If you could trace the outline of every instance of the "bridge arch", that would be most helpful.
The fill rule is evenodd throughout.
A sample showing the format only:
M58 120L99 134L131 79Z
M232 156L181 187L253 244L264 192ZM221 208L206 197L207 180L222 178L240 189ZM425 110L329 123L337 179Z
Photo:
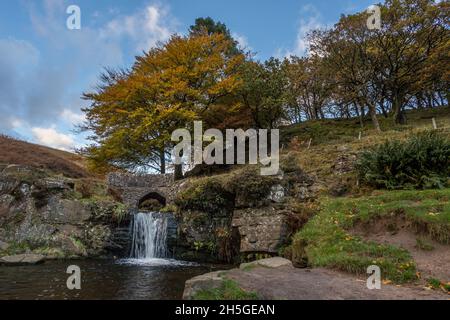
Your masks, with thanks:
M138 209L145 201L153 199L163 206L172 202L173 194L173 174L159 175L135 175L127 173L111 173L108 175L107 182L109 187L114 189L121 194L123 201L131 208Z
M157 211L162 208L166 206L166 198L157 192L149 192L149 193L142 197L138 202L137 206L139 210L152 211Z

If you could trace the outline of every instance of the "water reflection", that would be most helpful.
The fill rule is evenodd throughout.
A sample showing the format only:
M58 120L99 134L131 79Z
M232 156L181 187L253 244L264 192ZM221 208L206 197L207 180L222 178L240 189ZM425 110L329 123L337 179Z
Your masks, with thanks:
M216 270L215 266L207 266L162 259L148 259L148 261L139 261L130 259L116 261L106 260L49 261L39 266L7 267L0 267L0 299L86 299L90 300L117 299L180 299L184 288L184 284L187 279L206 272ZM70 291L66 286L66 282L69 275L65 271L69 265L77 265L81 267L82 289Z

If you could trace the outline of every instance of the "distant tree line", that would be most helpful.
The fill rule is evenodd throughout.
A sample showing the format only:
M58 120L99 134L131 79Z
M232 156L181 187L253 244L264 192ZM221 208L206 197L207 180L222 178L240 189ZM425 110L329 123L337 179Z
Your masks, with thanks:
M327 118L358 118L363 127L365 118L370 118L375 130L380 131L379 117L390 117L397 125L406 123L405 109L431 108L447 105L449 100L450 59L449 2L436 3L431 0L387 0L380 6L382 19L381 30L371 30L367 28L368 13L361 13L344 16L331 28L326 30L314 30L308 35L309 51L305 57L290 57L283 60L271 58L263 62L254 60L253 54L240 47L226 26L209 18L198 18L186 36L175 35L137 58L131 70L107 70L100 76L100 83L95 91L83 94L92 103L85 110L87 120L81 129L91 132L92 145L80 151L90 158L92 165L97 169L113 166L130 170L155 170L165 174L171 148L171 133L178 128L191 128L194 120L203 120L205 128L261 128L272 129L283 125Z

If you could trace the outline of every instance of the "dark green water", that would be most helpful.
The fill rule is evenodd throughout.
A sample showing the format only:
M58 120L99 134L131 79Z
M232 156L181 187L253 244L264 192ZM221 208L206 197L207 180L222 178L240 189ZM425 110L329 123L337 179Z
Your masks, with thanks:
M148 260L127 260L123 261L101 260L49 261L42 265L13 267L0 267L0 299L51 299L80 299L87 300L120 299L154 300L171 299L181 299L185 281L197 275L216 270L215 266L210 266L182 263L176 261L159 259L150 259ZM67 267L71 265L78 265L81 270L81 290L68 290L66 283L67 279L70 275L66 273Z

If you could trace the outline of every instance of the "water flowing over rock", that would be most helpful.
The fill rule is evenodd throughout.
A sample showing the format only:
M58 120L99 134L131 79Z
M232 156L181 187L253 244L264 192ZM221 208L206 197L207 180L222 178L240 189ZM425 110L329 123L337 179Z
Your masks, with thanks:
M131 231L132 235L131 256L133 258L141 259L158 258L163 258L168 256L167 242L168 232L168 218L163 214L156 212L145 213L143 212L139 212L133 216L133 222Z

